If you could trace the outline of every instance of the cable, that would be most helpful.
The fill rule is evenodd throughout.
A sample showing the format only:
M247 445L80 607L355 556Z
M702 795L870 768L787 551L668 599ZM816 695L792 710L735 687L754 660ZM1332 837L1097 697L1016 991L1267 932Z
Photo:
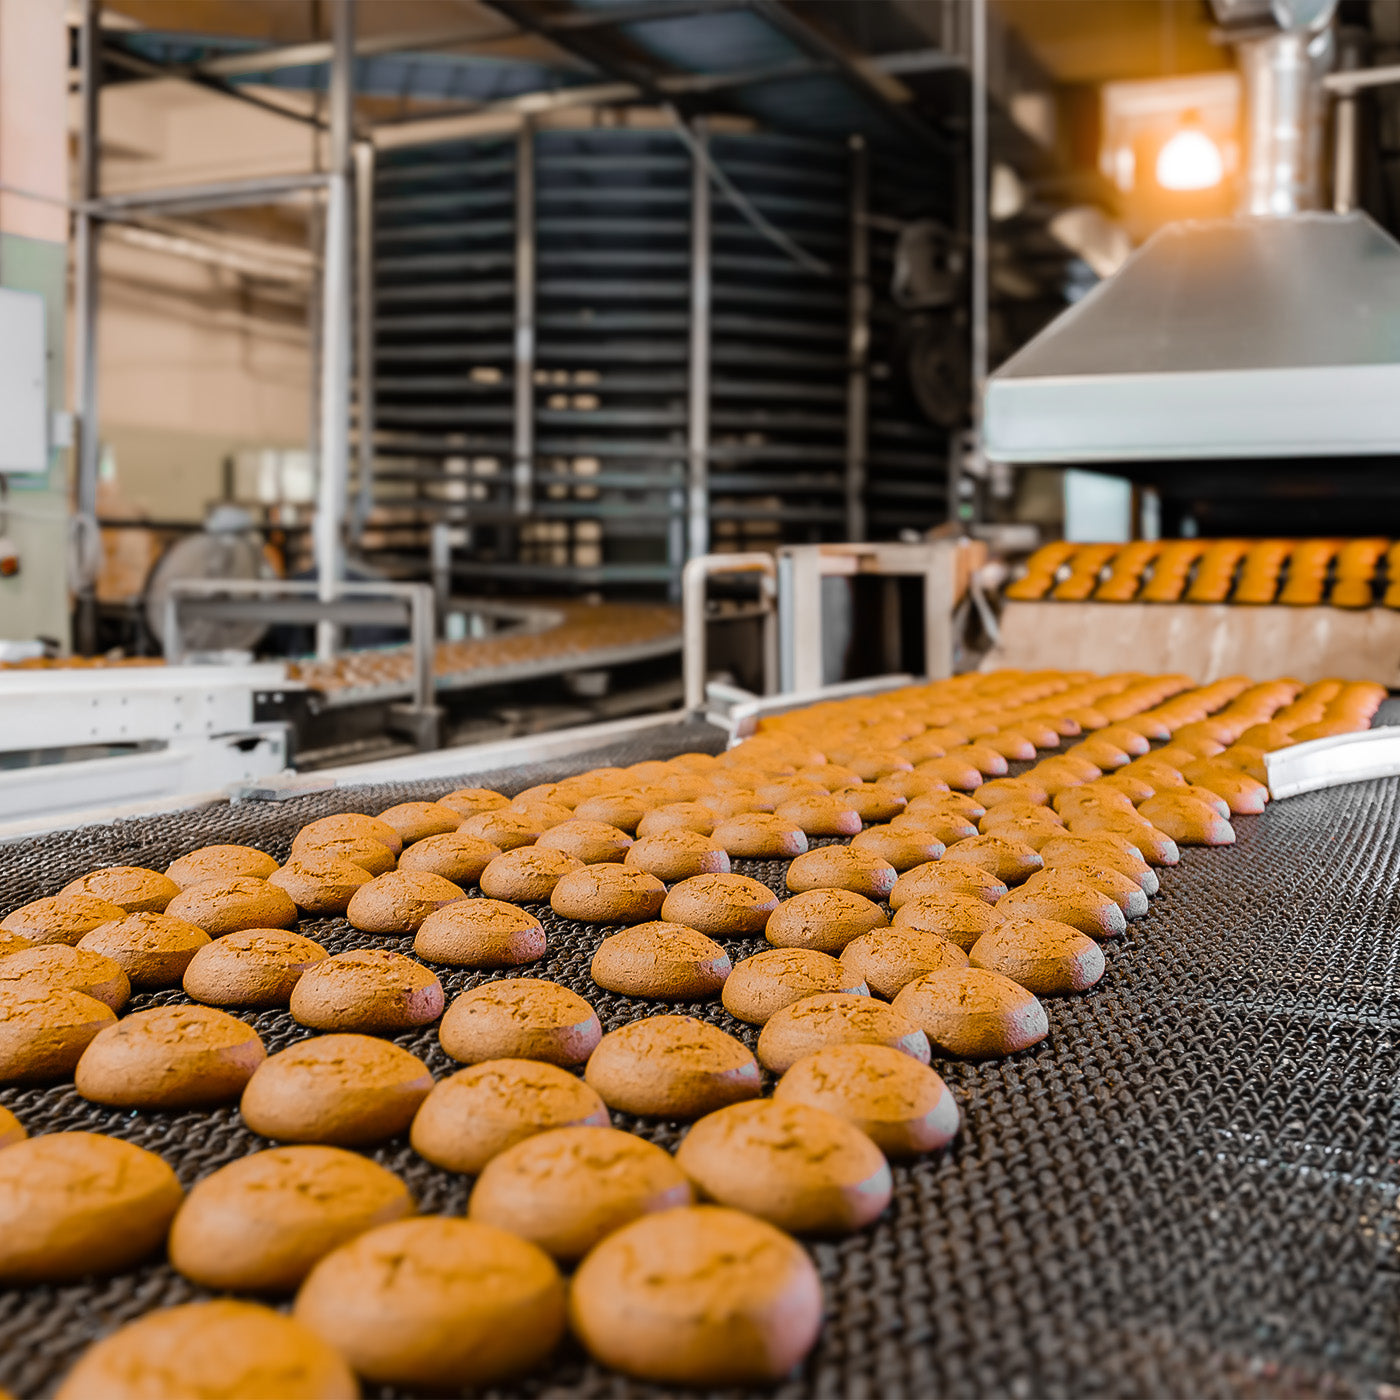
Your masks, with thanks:
M833 277L837 275L833 266L809 252L771 223L734 184L716 163L703 142L697 137L687 121L673 104L667 103L666 108L675 123L678 134L693 156L705 169L713 182L746 220L805 270L824 277Z

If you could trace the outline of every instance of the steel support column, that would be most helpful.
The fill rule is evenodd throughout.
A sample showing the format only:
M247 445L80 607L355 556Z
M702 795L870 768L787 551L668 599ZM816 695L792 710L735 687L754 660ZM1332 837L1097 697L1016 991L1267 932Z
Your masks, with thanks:
M98 427L97 330L99 222L86 205L100 193L99 148L99 95L101 79L100 0L84 0L79 38L79 202L74 222L75 248L75 397L77 441L74 507L78 518L95 523L100 447ZM73 649L87 656L96 650L96 578L83 577L75 601Z
M357 503L354 515L354 533L357 541L362 534L373 508L375 408L374 353L374 203L375 149L372 142L360 141L354 148L355 193L355 357L358 436L357 441L358 482Z
M348 483L351 362L350 306L351 288L352 167L354 0L335 0L333 11L333 57L330 72L328 111L330 144L323 253L320 457L314 540L319 599L327 604L336 598L345 575L345 525ZM323 659L334 655L338 644L338 627L328 619L317 625L317 655Z
M846 409L845 508L847 540L863 541L867 534L866 498L869 404L868 366L871 309L869 235L867 220L869 197L868 155L864 139L856 135L850 141L850 233L848 323L848 368Z
M709 496L708 473L710 444L711 378L711 302L712 186L704 161L692 159L691 281L688 397L687 556L695 559L709 552ZM695 138L708 149L710 133L702 122L695 123Z
M515 512L524 517L532 513L535 446L536 271L535 204L535 127L528 117L521 121L516 143L515 238L514 417L513 448L513 483Z

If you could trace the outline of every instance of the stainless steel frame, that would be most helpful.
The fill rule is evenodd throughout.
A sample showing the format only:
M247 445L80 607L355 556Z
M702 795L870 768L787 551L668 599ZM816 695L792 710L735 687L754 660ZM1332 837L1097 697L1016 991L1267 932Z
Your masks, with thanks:
M705 555L709 547L709 477L711 373L711 305L712 183L704 160L693 157L692 176L690 300L690 347L689 351L686 522L686 552L691 561ZM710 138L704 124L696 124L695 137L704 150Z
M684 706L688 713L701 713L706 704L707 612L707 585L710 577L723 574L757 573L761 575L760 605L763 609L763 660L764 694L772 694L777 687L777 637L774 611L777 604L777 566L771 553L745 553L701 555L688 560L682 574Z
M1317 739L1266 753L1264 762L1271 796L1277 800L1332 786L1400 775L1400 727L1383 726L1363 732Z
M321 313L320 448L316 513L313 534L318 599L328 608L336 602L345 574L345 525L349 469L351 250L351 217L354 13L353 0L335 0L333 15L333 55L330 74L329 111L330 151L326 202ZM317 621L317 655L324 659L334 655L339 643L337 625L327 616Z
M419 749L436 748L440 740L440 713L434 704L434 671L437 616L430 584L340 580L331 598L325 598L320 581L183 579L172 581L167 599L164 636L167 659L176 665L186 658L181 628L183 616L289 623L313 622L320 625L400 624L407 613L414 662L412 701L399 713Z
M535 363L536 359L535 128L529 117L522 119L516 140L515 239L514 413L513 442L513 483L515 512L523 517L533 510L535 455Z
M355 316L355 356L357 423L357 503L354 515L354 532L357 539L363 532L373 507L375 408L374 346L375 290L374 263L374 182L376 155L373 142L356 142L354 153L355 228L354 233L356 281L354 304Z
M846 413L846 535L853 542L867 537L866 492L869 412L869 367L871 296L870 278L869 201L869 160L864 138L856 137L851 140L849 291L848 371Z

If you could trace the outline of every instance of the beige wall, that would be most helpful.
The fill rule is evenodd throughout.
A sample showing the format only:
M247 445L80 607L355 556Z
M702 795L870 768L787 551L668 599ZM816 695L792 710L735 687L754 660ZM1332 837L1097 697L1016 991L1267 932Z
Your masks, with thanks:
M68 53L63 0L0 0L0 181L62 200L67 194L66 68ZM8 532L22 560L19 574L0 581L0 639L25 639L44 634L66 644L70 624L65 565L67 532L66 453L53 452L47 474L11 477ZM56 408L64 404L64 320L67 217L61 206L0 194L0 284L42 293L48 309L50 404Z

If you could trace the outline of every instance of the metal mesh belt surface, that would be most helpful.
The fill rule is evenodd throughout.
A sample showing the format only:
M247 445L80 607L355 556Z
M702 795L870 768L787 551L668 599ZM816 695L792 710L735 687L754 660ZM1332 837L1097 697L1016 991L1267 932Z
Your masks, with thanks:
M894 1201L879 1223L850 1239L812 1244L827 1296L823 1338L803 1368L773 1393L787 1397L1375 1395L1400 1382L1400 1271L1395 1210L1400 1174L1400 1028L1395 977L1400 966L1400 779L1300 796L1238 821L1234 848L1186 852L1143 918L1108 953L1108 976L1087 996L1049 1002L1050 1040L1006 1062L934 1063L956 1091L964 1127L948 1152L894 1168ZM434 781L130 821L1 847L6 911L104 863L164 864L201 843L244 841L283 859L297 827L332 810L373 810L461 785ZM158 1262L106 1282L0 1291L0 1383L25 1400L46 1394L91 1339L148 1310L207 1296ZM84 1103L69 1085L0 1095L33 1133L80 1128L116 1134L164 1155L186 1186L265 1143L242 1126L236 1109L168 1114L115 1111ZM605 1029L664 1007L598 991L587 975L592 952L610 929L565 922L542 910L551 945L544 961L520 971L570 985L596 1005ZM715 746L716 730L678 726L584 760L468 779L510 791L581 768ZM511 1395L621 1397L660 1393L598 1369L568 1343L549 1369L510 1388ZM471 1181L429 1166L400 1139L371 1154L406 1179L424 1212L463 1212ZM301 924L332 952L375 941L409 952L411 938L374 940L335 918ZM306 1034L283 1010L249 1016L272 1052ZM441 1076L454 1070L431 1028L397 1038ZM711 1002L684 1007L755 1045L756 1033ZM614 1117L618 1124L674 1148L680 1127ZM737 861L734 868L782 889L783 863ZM450 997L490 975L437 968ZM183 998L167 992L134 996L131 1008ZM735 961L765 945L735 940Z

